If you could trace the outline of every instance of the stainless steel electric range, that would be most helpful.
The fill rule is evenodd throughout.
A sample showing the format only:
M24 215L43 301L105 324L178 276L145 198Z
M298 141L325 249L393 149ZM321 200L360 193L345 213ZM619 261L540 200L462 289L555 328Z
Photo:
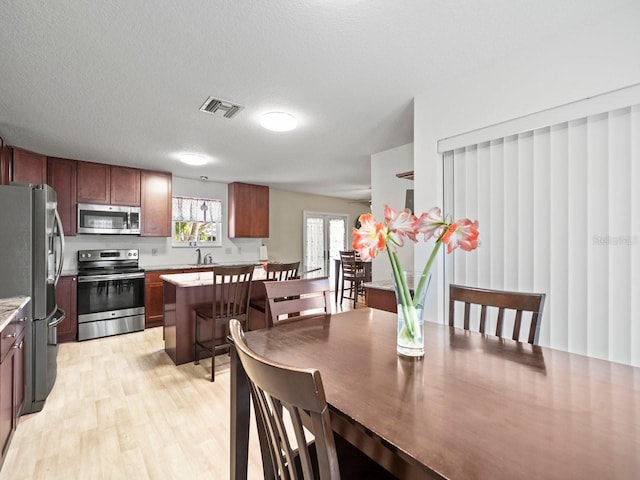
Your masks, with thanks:
M138 266L139 251L134 249L126 250L78 250L78 280L77 291L78 341L144 330L145 304L144 297L145 271Z

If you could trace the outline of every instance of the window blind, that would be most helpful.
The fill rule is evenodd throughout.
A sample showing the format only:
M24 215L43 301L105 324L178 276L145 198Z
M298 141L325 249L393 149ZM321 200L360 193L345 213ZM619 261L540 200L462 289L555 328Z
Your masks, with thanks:
M481 287L546 293L547 297L541 326L540 345L633 365L640 366L640 170L640 106L636 105L585 117L450 151L444 153L446 210L453 212L453 217L477 218L480 222L482 247L469 254L448 257L445 266L446 283L457 283Z
M202 222L222 222L222 209L220 200L177 196L174 196L172 200L172 221L179 221Z

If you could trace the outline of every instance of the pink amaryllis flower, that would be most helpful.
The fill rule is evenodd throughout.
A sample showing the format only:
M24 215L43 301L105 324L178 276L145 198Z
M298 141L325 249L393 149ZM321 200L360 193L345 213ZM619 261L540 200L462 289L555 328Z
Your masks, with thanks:
M384 216L388 231L389 237L394 244L398 246L403 246L405 236L414 242L416 242L416 237L414 227L416 217L412 215L410 209L405 209L401 211L395 210L387 205L385 205L384 212Z
M442 212L439 207L434 207L417 217L413 226L416 233L422 233L424 236L424 241L426 241L433 237L439 238L442 233L445 224L443 220Z
M368 261L375 257L377 253L384 250L386 246L386 236L387 228L384 224L376 222L371 213L360 215L359 220L361 224L360 228L352 232L352 236L354 237L353 248L359 251L361 257L364 261Z
M450 253L458 247L465 251L471 251L478 247L479 243L479 238L478 221L473 222L469 219L465 218L457 221L450 225L442 236L441 241L447 245L447 253Z
M447 244L447 254L459 247L463 250L468 251L475 249L479 244L478 222L464 219L451 223L450 217L443 218L440 208L435 207L417 217L408 210L395 210L385 204L383 223L377 223L370 212L360 216L361 227L353 232L353 248L359 252L363 260L368 261L375 257L380 252L386 250L391 264L399 315L398 336L398 352L403 355L418 356L424 353L424 342L422 334L422 312L429 280L429 273L442 244ZM425 241L433 238L435 243L415 286L411 288L401 266L397 248L404 245L405 237L415 243L419 234L423 235Z

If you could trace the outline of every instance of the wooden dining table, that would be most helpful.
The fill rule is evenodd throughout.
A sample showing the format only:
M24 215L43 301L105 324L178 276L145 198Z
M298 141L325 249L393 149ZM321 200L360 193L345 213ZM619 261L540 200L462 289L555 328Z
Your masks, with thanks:
M306 320L245 334L249 347L270 359L290 365L318 368L321 373L334 430L400 478L494 479L640 479L640 368L477 333L429 322L425 326L425 357L421 360L406 359L396 354L396 314L369 308L360 308L338 314L317 316ZM247 474L250 398L247 379L233 347L231 353L231 478L245 480Z

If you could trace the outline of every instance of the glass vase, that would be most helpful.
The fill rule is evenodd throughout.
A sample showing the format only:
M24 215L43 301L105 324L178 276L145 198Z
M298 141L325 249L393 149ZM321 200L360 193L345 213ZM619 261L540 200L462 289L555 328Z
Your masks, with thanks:
M398 279L395 274L393 280L397 303L397 353L402 356L419 358L424 356L424 320L423 316L426 293L430 282L431 274L425 274L418 272L402 271Z

